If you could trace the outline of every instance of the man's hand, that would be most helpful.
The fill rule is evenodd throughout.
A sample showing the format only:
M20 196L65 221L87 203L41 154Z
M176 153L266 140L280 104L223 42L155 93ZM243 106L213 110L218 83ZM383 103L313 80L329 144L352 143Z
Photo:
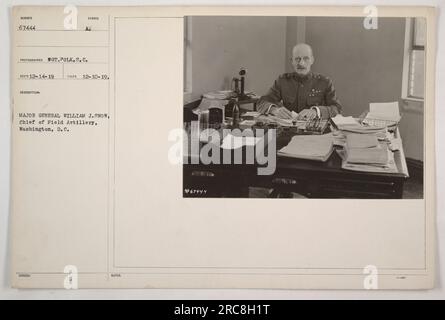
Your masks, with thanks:
M313 119L317 116L317 111L313 109L304 109L299 113L298 118L298 120L307 120L309 121Z
M290 111L287 108L283 107L272 107L269 113L280 118L285 119L292 119L292 115Z

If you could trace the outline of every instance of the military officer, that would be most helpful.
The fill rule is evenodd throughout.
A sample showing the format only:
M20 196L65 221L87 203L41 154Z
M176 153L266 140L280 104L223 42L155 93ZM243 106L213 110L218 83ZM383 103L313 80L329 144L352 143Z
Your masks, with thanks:
M310 46L304 43L300 43L293 48L292 55L292 62L295 72L282 74L274 83L267 94L261 97L257 104L257 109L260 113L267 114L271 114L281 118L287 119L291 119L291 110L299 113L299 119L311 119L318 115L321 118L326 119L334 116L341 112L341 106L336 96L336 93L331 80L327 77L311 72L311 67L314 61L312 50Z

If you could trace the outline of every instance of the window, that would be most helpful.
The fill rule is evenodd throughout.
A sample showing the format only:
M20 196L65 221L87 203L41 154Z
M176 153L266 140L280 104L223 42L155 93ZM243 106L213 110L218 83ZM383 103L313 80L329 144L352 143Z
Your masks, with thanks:
M425 53L426 31L426 20L423 18L407 18L406 24L405 45L405 51L403 73L402 98L409 100L423 101L424 97L425 73Z
M192 17L184 17L184 29L183 60L184 68L183 72L184 94L184 100L189 100L191 96L192 90L192 49L191 45L192 39Z

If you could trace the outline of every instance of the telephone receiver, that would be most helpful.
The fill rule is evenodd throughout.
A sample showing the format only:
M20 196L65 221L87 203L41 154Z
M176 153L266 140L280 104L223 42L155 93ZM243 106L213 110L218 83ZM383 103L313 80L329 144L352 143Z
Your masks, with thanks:
M237 96L239 101L248 99L248 98L245 94L245 79L246 73L247 73L245 68L241 68L239 72L239 78L235 77L232 80L232 91L236 93Z

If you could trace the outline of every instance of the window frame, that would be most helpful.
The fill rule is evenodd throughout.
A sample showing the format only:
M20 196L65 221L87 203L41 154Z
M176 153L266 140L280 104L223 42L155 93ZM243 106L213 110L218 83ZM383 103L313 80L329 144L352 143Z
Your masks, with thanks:
M183 61L184 66L183 69L183 97L185 102L190 102L192 98L192 17L188 16L184 16L184 23L183 27L184 27L183 56L184 54Z
M426 86L426 47L424 46L414 44L415 29L415 21L416 17L407 17L405 25L405 33L404 52L403 63L402 86L402 92L401 97L405 105L405 109L410 110L419 111L423 111L423 106L424 98L411 96L409 93L409 85L411 66L411 57L413 50L423 50L425 56L424 79L424 86ZM426 92L425 88L423 92Z

